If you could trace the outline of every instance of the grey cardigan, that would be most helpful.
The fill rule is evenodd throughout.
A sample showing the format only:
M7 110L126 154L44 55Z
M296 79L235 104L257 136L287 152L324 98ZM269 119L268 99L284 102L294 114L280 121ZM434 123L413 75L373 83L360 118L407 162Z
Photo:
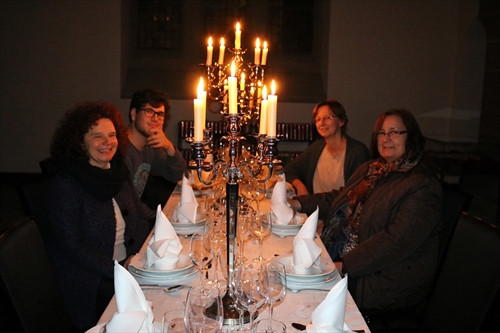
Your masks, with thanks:
M307 148L295 159L285 166L284 172L285 172L287 182L291 182L296 179L300 179L305 185L309 193L313 194L313 179L317 163L326 144L325 139L319 139L312 144ZM366 146L362 143L346 135L346 152L344 164L344 184L346 182L358 167L369 159L369 152Z

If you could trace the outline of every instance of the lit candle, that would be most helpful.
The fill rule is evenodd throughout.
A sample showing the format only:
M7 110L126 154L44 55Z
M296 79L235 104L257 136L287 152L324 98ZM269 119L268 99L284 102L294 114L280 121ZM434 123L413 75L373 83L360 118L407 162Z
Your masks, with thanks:
M233 62L231 66L231 75L228 79L228 83L229 103L229 114L237 114L237 104L238 100L237 83L237 79L235 76L236 69L235 67L235 63Z
M267 90L266 86L264 86L263 91L263 99L261 103L260 118L259 134L267 134L267 123L268 105L269 101L267 99Z
M270 136L274 137L276 136L277 114L277 95L275 94L276 90L276 85L274 80L272 81L271 90L271 95L268 96L269 103L268 110L268 129L267 134Z
M241 45L241 36L240 25L239 21L236 25L235 40L235 49L240 49Z
M200 78L200 81L198 87L197 95L199 100L201 100L201 120L202 132L204 128L205 130L206 122L206 99L207 93L204 89L204 83L203 78Z
M220 65L224 63L224 55L225 49L224 42L224 38L221 38L220 43L220 49L218 63Z
M212 37L210 37L208 41L207 52L207 56L206 65L211 65L212 63L213 46L212 45Z
M245 75L243 72L241 75L240 86L240 90L244 91L245 89Z
M262 58L261 65L266 65L267 59L268 50L267 46L267 42L265 40L264 45L264 46L262 54Z
M255 50L254 63L255 65L259 65L260 63L260 41L258 37L256 40L256 46Z
M201 124L202 114L202 101L199 99L194 99L194 141L198 141L198 142L203 140L203 129Z

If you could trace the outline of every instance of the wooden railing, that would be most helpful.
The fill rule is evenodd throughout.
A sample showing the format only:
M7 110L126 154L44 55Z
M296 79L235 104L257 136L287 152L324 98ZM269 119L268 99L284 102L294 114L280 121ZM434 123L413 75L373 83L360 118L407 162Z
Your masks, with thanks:
M297 156L310 144L314 141L313 125L309 123L277 123L277 135L280 137L279 152L278 158L282 160L285 164L293 159ZM184 140L193 135L193 120L184 120L179 122L179 129L178 146L186 160L189 160L191 150L189 144ZM207 128L212 128L213 140L214 147L218 147L220 138L227 133L225 128L226 124L224 121L208 121L206 125ZM244 135L250 143L256 142L254 138L250 135ZM249 131L253 133L255 131Z

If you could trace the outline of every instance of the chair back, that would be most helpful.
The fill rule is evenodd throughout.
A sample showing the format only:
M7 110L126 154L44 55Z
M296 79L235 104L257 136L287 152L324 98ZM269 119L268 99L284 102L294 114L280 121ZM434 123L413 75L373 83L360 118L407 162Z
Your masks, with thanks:
M0 236L0 274L3 286L17 314L25 332L73 332L73 327L63 304L62 298L56 284L46 253L42 239L37 226L32 219L25 217L18 221Z
M48 185L50 180L45 177L39 179L35 179L20 185L19 196L25 215L31 217L37 225L44 239L47 234L49 219L49 214L46 201Z
M439 234L438 268L442 266L442 262L447 252L449 245L451 239L461 213L463 212L467 212L469 206L472 200L472 195L457 188L451 185L443 184L443 199L442 220L443 218L442 228Z
M424 315L424 327L427 332L477 332L500 286L500 230L496 227L466 213L462 213L459 218L458 223L453 235L433 292Z

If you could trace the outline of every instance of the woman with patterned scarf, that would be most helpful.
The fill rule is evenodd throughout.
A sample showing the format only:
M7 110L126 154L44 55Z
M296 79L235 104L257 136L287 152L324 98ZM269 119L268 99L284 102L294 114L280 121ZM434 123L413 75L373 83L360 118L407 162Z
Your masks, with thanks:
M376 121L372 135L372 150L374 158L361 166L350 178L344 187L337 191L297 197L289 202L296 209L310 215L319 205L320 218L325 222L320 236L334 262L342 262L342 271L348 274L350 291L362 313L374 318L397 318L400 314L417 313L428 295L436 268L438 249L438 232L441 222L442 190L436 175L421 159L425 143L417 122L411 113L404 109L394 109L385 112Z

